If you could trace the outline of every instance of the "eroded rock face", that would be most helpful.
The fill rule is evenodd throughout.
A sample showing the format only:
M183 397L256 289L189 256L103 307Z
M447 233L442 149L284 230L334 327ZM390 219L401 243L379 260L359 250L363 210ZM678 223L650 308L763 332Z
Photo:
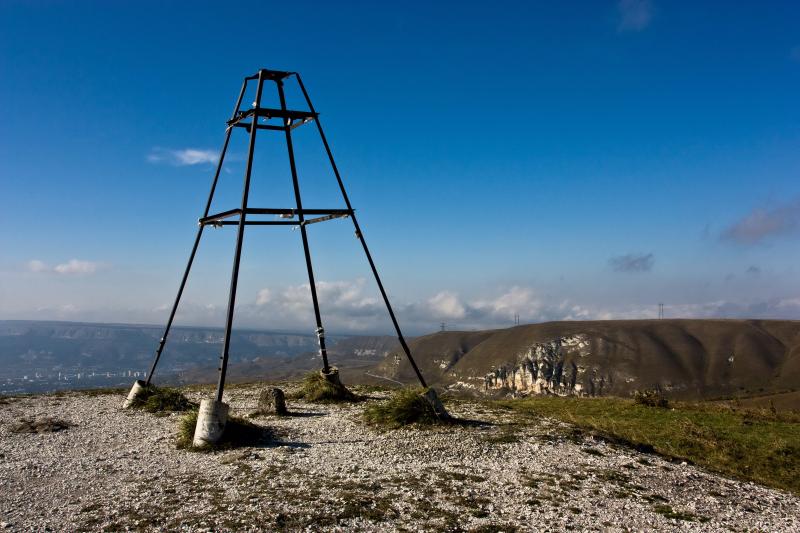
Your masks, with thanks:
M602 395L604 389L612 383L611 375L596 368L581 363L590 353L590 340L584 335L575 335L557 338L548 342L534 344L517 356L517 363L512 365L504 365L487 374L484 379L484 390L508 390L515 393L530 394L554 394L562 396L573 395Z

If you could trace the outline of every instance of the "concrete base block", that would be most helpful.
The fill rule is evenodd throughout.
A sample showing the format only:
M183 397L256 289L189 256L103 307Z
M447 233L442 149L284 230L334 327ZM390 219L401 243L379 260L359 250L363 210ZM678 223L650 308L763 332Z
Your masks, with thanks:
M193 441L193 446L202 446L217 443L223 435L229 412L229 406L222 402L210 399L203 399L200 404L196 426Z
M130 408L134 400L146 390L147 386L145 381L141 380L136 380L131 389L127 397L122 406L123 410L124 409Z
M285 402L285 396L283 391L278 388L268 388L261 392L258 402L258 411L265 413L271 413L279 415L284 415L288 414Z
M441 401L436 392L434 388L428 388L421 396L432 406L435 413L437 417L441 420L447 420L451 419L451 417L445 408Z
M333 385L337 387L342 387L339 375L339 370L335 367L329 367L328 373L323 370L320 370L320 375L327 381Z

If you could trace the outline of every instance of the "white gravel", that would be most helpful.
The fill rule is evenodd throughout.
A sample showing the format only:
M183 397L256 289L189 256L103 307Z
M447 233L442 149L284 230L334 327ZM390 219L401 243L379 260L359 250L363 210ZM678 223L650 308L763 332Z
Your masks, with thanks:
M255 422L273 429L275 440L263 446L210 453L197 453L175 449L175 434L180 414L161 417L138 411L121 411L122 394L95 396L73 393L63 395L16 398L0 406L0 527L10 531L143 530L221 530L516 531L671 531L800 531L800 499L788 493L714 475L692 466L674 463L601 442L558 437L567 433L561 424L546 419L532 425L510 425L510 415L474 402L450 406L457 416L492 423L484 425L382 431L367 426L360 420L365 403L342 406L321 406L288 401L289 409L303 416L254 418ZM9 427L23 418L51 416L69 421L73 427L57 433L13 434ZM225 394L234 414L246 415L256 408L257 386L240 386ZM668 507L682 518L669 518ZM208 391L190 393L198 400Z

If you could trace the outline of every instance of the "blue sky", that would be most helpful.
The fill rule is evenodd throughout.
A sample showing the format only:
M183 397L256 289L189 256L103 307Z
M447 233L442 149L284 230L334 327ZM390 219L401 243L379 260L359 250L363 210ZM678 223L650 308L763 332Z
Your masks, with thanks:
M515 313L524 321L591 318L648 318L664 301L668 317L743 316L800 318L800 188L797 184L800 162L800 6L795 2L745 3L612 0L604 2L372 3L5 2L0 5L0 251L0 317L162 323L173 297L203 208L225 127L243 78L262 67L300 71L317 108L370 245L404 324L414 333L434 330L442 320L455 329L511 325ZM247 228L236 325L313 331L299 233L286 228ZM388 324L349 221L341 220L308 228L329 331L388 331ZM222 325L235 235L231 227L206 232L178 320L186 324ZM283 140L269 131L259 137L251 206L290 207L293 201ZM342 204L312 124L294 131L305 206L338 207ZM214 211L235 207L240 195L247 135L240 129L234 134ZM300 106L299 93L290 85L290 105Z

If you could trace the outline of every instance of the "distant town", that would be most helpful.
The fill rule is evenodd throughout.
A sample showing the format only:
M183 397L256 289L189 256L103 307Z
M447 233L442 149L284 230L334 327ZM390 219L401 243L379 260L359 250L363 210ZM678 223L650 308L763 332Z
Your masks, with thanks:
M132 379L145 379L148 372L141 370L125 369L112 371L82 368L68 368L57 372L49 370L34 371L21 376L0 376L0 394L9 395L13 394L49 392L61 390L109 387L123 387L129 385Z

